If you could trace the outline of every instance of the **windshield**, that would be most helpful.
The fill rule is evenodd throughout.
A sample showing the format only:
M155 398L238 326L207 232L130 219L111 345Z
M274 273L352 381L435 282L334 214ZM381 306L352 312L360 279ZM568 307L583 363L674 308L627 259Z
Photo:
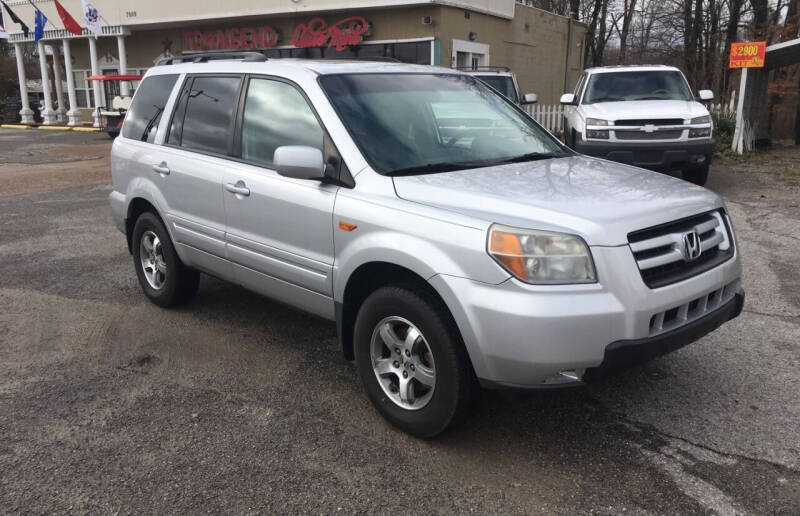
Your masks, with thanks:
M320 77L320 83L367 160L377 172L385 174L420 174L480 167L509 162L564 156L569 153L555 139L511 103L473 77L462 75L442 74L344 74Z
M620 101L653 100L692 100L691 93L681 73L677 71L640 71L635 72L596 73L590 77L583 100L583 104Z
M512 101L516 103L518 102L517 93L512 77L508 76L494 75L474 75L484 82L504 95Z

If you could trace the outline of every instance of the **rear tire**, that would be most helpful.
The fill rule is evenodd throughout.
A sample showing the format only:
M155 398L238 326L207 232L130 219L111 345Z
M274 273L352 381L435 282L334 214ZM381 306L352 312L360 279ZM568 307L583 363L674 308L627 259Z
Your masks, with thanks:
M695 184L702 186L706 184L708 176L709 170L709 164L705 164L700 166L690 167L683 170L682 174L682 178Z
M199 283L199 273L185 266L176 253L167 231L159 217L151 212L144 212L136 221L132 236L132 246L134 266L141 287L145 295L155 304L162 307L177 306L190 300L196 293Z
M355 358L358 371L367 394L378 411L392 424L408 433L421 438L431 438L463 420L474 392L476 383L473 371L457 328L441 302L420 289L402 286L381 287L366 298L360 309L354 326Z

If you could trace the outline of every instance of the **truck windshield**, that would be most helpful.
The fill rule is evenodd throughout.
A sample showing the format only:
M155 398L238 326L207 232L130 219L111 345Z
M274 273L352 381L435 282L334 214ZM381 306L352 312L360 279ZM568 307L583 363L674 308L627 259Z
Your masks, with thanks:
M519 101L515 85L511 76L493 75L478 75L474 75L493 88L497 90L513 102L518 103Z
M680 100L687 101L693 99L682 73L675 71L629 71L625 72L596 73L590 77L582 104L588 104L606 102L648 100Z
M453 74L378 74L331 75L320 77L320 83L346 127L368 161L377 172L390 175L434 173L570 155L553 137L507 100L473 77Z

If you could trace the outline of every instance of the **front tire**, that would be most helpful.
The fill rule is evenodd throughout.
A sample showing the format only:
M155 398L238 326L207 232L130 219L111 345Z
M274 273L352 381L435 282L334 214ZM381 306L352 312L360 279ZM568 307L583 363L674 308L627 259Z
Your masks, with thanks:
M391 286L378 289L363 302L356 319L354 331L356 365L364 387L374 406L389 422L412 435L423 438L431 438L462 420L466 413L475 387L475 378L460 336L454 323L442 303L422 290L403 286Z
M185 303L195 295L199 282L199 273L185 266L177 255L168 233L161 220L153 212L145 212L136 221L132 236L132 250L134 265L141 288L150 301L161 307L170 307Z
M708 163L699 166L689 167L683 170L682 175L683 179L684 179L698 185L703 186L706 184L709 172L709 164Z

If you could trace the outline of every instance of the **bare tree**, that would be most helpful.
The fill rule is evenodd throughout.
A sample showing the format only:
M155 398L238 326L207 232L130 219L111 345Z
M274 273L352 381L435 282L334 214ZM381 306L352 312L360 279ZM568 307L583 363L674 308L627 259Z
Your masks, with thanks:
M619 41L619 48L618 63L622 64L626 62L628 46L628 38L630 31L636 8L637 0L623 0L623 9L620 18L616 20L614 25L618 35ZM623 27L619 27L618 21L621 21Z

